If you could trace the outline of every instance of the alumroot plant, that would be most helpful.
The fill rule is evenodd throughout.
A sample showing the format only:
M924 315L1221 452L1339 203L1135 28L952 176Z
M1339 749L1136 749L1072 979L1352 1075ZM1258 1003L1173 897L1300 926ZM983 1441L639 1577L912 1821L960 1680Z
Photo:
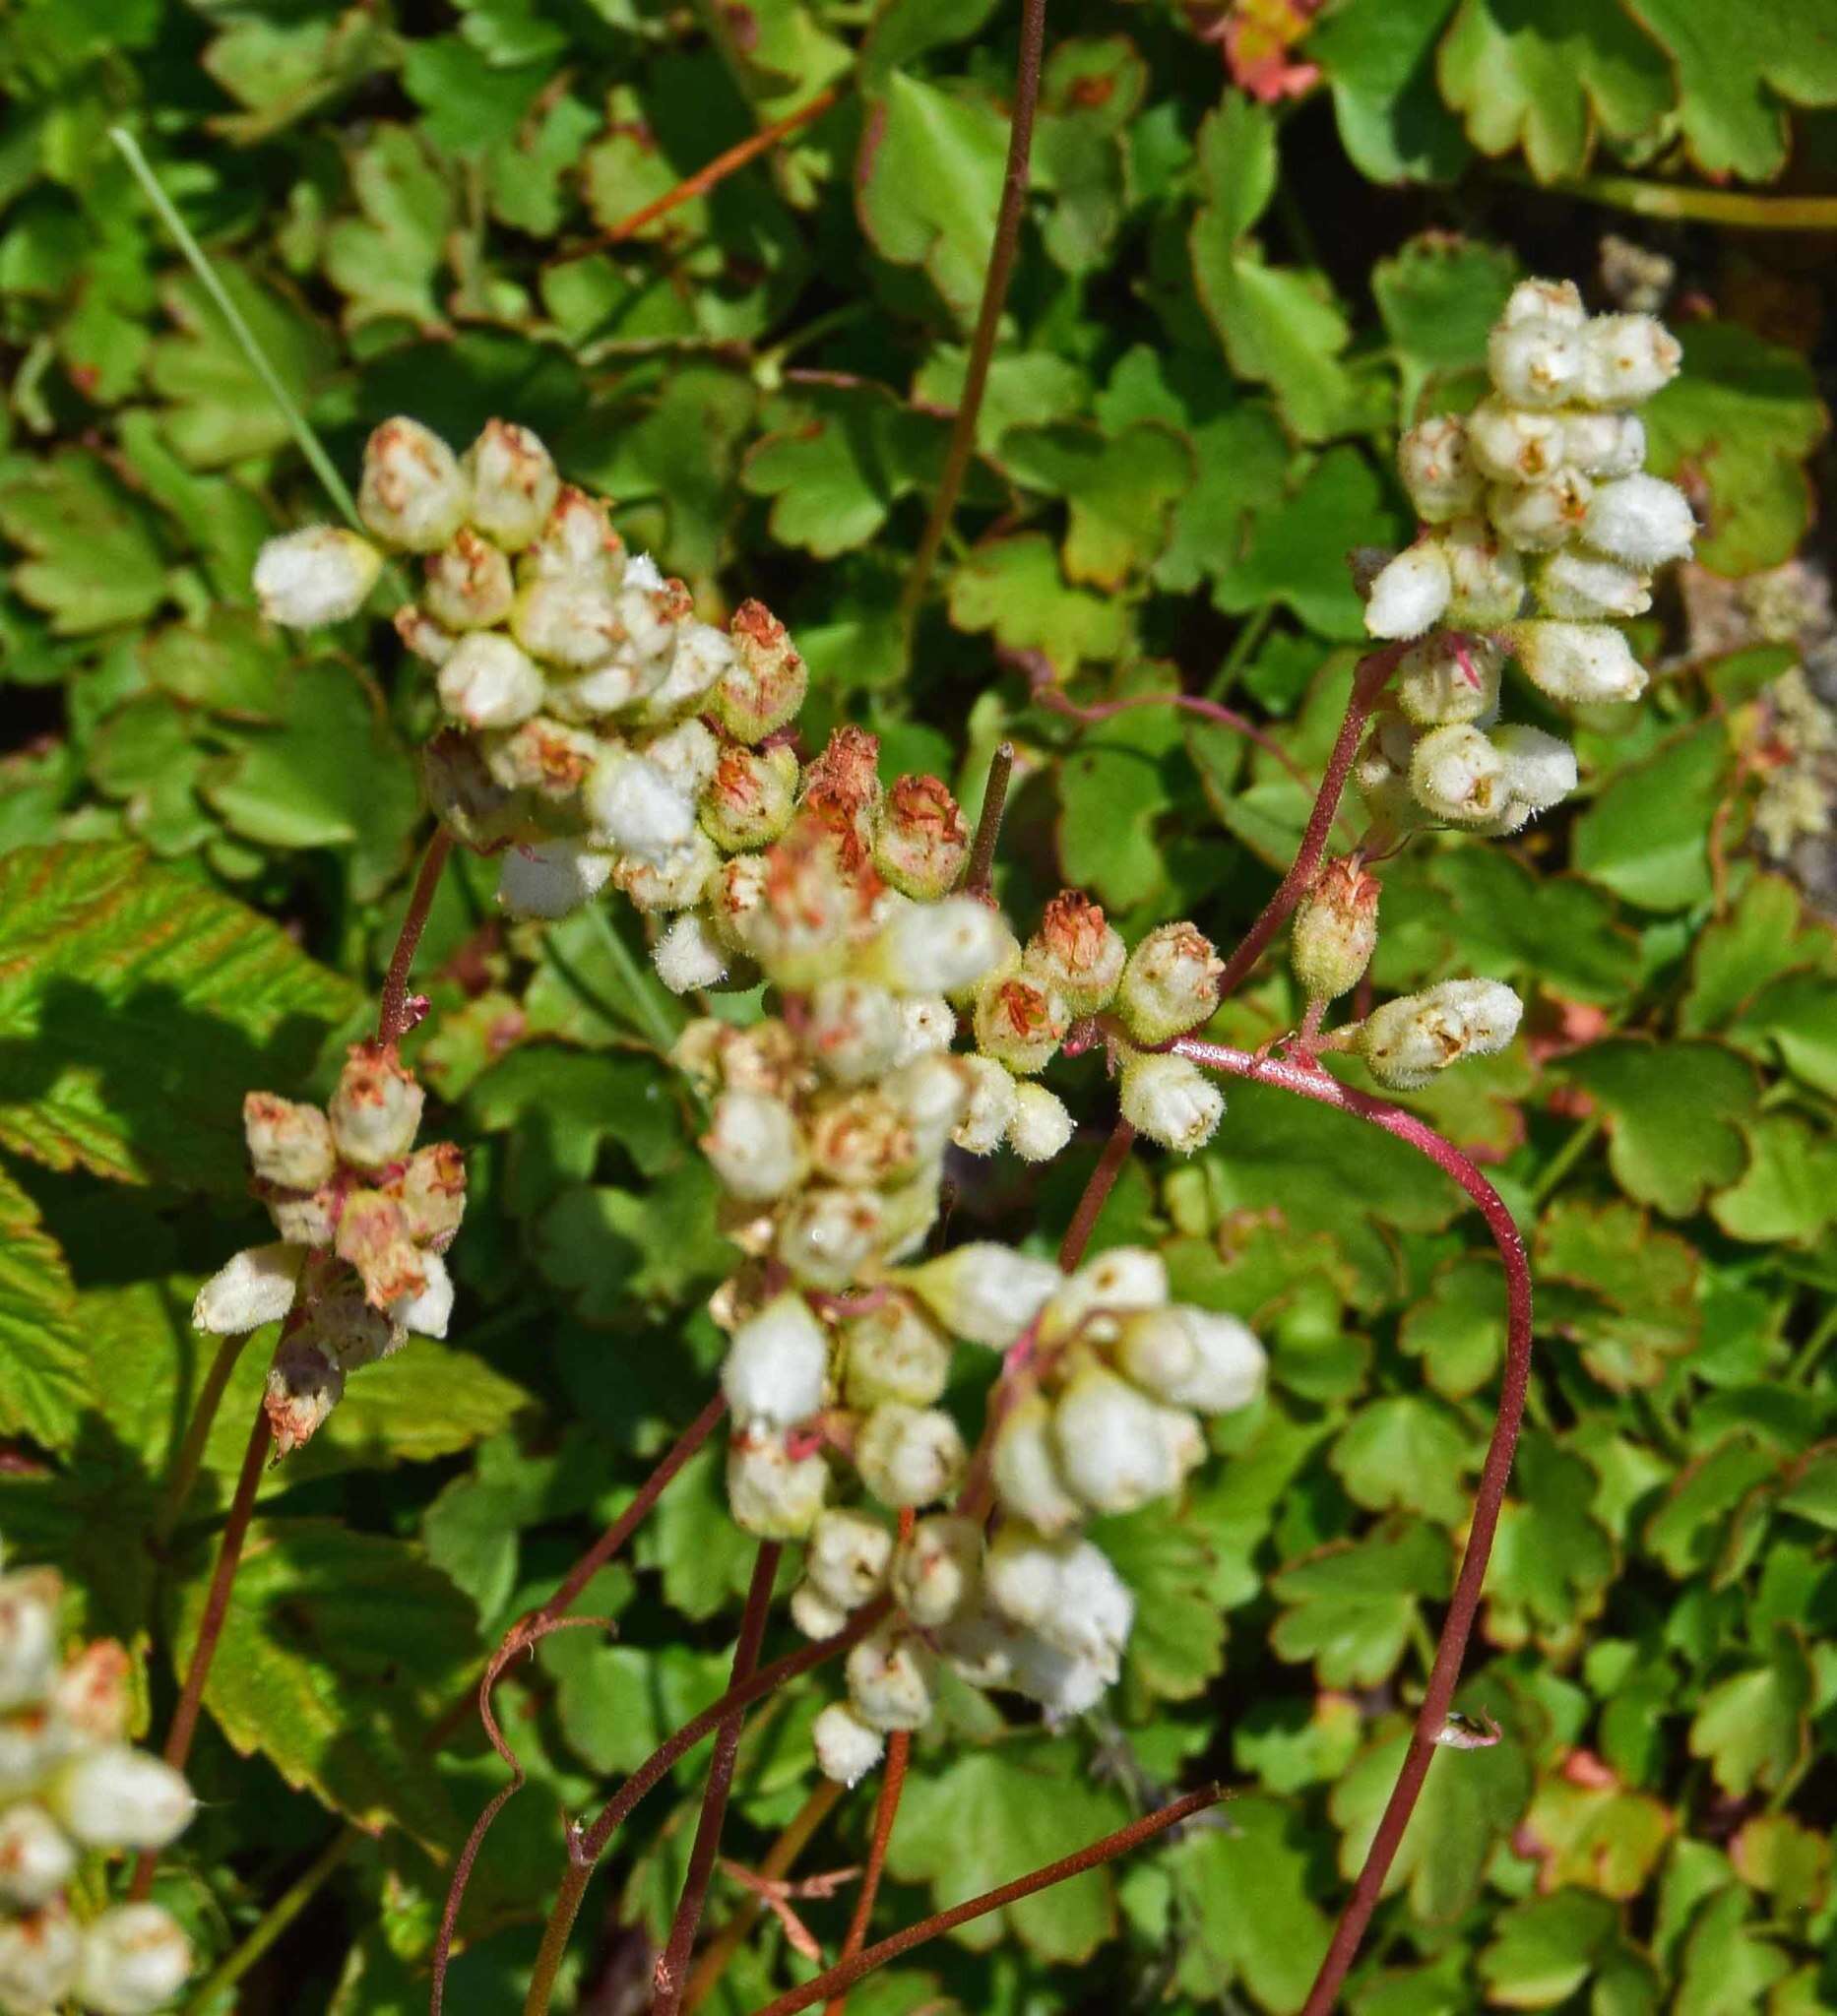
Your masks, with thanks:
M1404 552L1362 569L1372 637L1296 862L1244 940L1227 958L1189 921L1164 923L1129 947L1087 895L1066 890L1036 919L1010 922L986 888L1001 794L993 789L975 847L953 793L934 776L881 777L875 737L849 725L806 753L796 734L807 673L787 630L756 601L719 628L699 620L688 589L622 545L606 504L565 484L534 434L496 420L461 455L411 418L378 427L366 450L358 506L371 539L316 527L270 542L255 572L270 616L307 627L352 614L378 579L384 551L419 556L424 585L396 627L429 668L449 724L427 748L426 783L444 832L417 886L376 1041L353 1048L328 1111L258 1094L244 1114L256 1183L282 1241L236 1256L199 1296L200 1326L231 1334L284 1318L264 1420L282 1454L322 1421L350 1371L449 1323L454 1292L441 1256L461 1225L465 1172L451 1145L415 1148L422 1095L397 1057L408 958L448 845L496 855L507 913L553 917L615 891L640 912L663 982L681 995L765 984L762 1016L692 1020L671 1054L706 1105L703 1141L738 1262L711 1304L729 1341L723 1368L730 1515L765 1547L801 1550L790 1616L811 1646L755 1671L777 1551L763 1554L729 1695L676 1736L582 1830L529 2003L544 2007L588 1871L620 1817L701 1732L724 1731L770 1684L840 1655L844 1687L813 1727L819 1769L851 1786L892 1752L876 1853L891 1826L906 1739L928 1723L942 1672L1033 1701L1053 1721L1090 1711L1119 1674L1135 1597L1085 1527L1173 1495L1207 1456L1206 1418L1250 1405L1265 1377L1259 1341L1230 1314L1177 1302L1156 1252L1128 1246L1083 1256L1102 1200L1136 1137L1190 1155L1226 1122L1218 1074L1255 1077L1389 1129L1437 1162L1486 1212L1512 1280L1511 1366L1468 1552L1405 1773L1309 2007L1329 2008L1445 1722L1515 1436L1530 1326L1522 1246L1485 1178L1415 1116L1340 1085L1319 1057L1355 1051L1380 1085L1407 1090L1512 1041L1521 1003L1494 979L1455 976L1329 1030L1330 1005L1360 985L1378 940L1381 860L1426 826L1509 836L1575 788L1574 754L1542 728L1498 725L1508 663L1561 706L1635 698L1645 682L1618 624L1648 607L1651 570L1688 549L1692 521L1680 493L1645 473L1637 405L1677 368L1678 346L1649 316L1585 317L1573 286L1530 281L1513 291L1489 349L1493 389L1469 415L1430 418L1404 435L1398 461L1423 528ZM1115 1129L1056 1259L982 1239L936 1248L944 1170L952 1154L1051 1161L1072 1139L1074 1115L1038 1078L1054 1057L1099 1049L1115 1081ZM1304 1019L1253 1056L1196 1037L1289 919ZM1362 844L1330 860L1325 847L1349 778L1370 810ZM985 1418L969 1425L946 1396L984 1357ZM693 1882L671 1952L686 1957L701 1900ZM710 1796L712 1858L731 1750ZM553 1605L505 1648L554 1628Z

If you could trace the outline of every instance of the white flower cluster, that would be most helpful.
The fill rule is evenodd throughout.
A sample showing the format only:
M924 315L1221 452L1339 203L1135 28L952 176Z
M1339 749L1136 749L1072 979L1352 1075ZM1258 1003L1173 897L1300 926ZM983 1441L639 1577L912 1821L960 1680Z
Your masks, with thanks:
M1393 688L1397 711L1378 717L1355 776L1375 815L1399 830L1426 819L1490 834L1511 834L1572 792L1578 778L1568 744L1530 725L1497 726L1501 668L1514 656L1535 685L1562 706L1635 700L1647 681L1618 625L1649 608L1652 571L1689 553L1695 526L1688 502L1676 486L1644 472L1645 430L1633 408L1661 389L1679 369L1680 347L1657 320L1641 313L1587 317L1573 284L1530 280L1515 287L1489 344L1491 392L1467 416L1439 415L1411 428L1399 443L1399 469L1424 528L1415 542L1384 565L1368 585L1365 627L1376 638L1420 641L1401 658Z
M162 1849L190 1823L196 1804L181 1774L125 1740L132 1706L128 1653L115 1641L96 1640L66 1661L61 1653L61 1583L53 1571L29 1569L0 1574L0 2011L5 2016L40 2016L75 2005L99 2016L144 2016L166 2005L192 1971L187 1936L163 1908L150 1902L109 1907L82 1922L65 1895L85 1854Z
M878 1760L887 1732L919 1729L930 1716L941 1665L981 1687L1019 1691L1058 1718L1088 1711L1117 1676L1134 1616L1134 1596L1100 1548L1078 1530L1094 1514L1126 1512L1175 1491L1207 1447L1199 1417L1245 1407L1261 1392L1266 1360L1257 1340L1235 1318L1171 1302L1165 1265L1150 1249L1115 1248L1071 1274L994 1243L974 1243L892 1275L892 1296L872 1313L845 1323L837 1342L844 1391L874 1406L853 1437L855 1464L873 1506L813 1509L793 1617L813 1637L840 1630L850 1612L885 1594L893 1609L848 1656L848 1700L825 1709L812 1732L822 1770L852 1784ZM964 1478L963 1446L949 1418L924 1406L942 1393L954 1339L1007 1354L984 1461L993 1507L973 1486L951 1511L931 1511ZM806 1348L810 1377L823 1374L829 1347L818 1330ZM919 1513L901 1537L880 1508ZM811 1481L813 1508L827 1483L827 1470Z
M266 1204L282 1241L238 1253L201 1289L192 1311L196 1328L223 1336L287 1319L269 1375L266 1405L279 1455L308 1440L342 1396L347 1374L401 1349L409 1334L445 1337L455 1294L443 1257L465 1214L466 1178L463 1155L452 1142L414 1148L425 1095L389 1044L358 1043L351 1048L327 1111L266 1093L248 1094L242 1112L256 1194Z

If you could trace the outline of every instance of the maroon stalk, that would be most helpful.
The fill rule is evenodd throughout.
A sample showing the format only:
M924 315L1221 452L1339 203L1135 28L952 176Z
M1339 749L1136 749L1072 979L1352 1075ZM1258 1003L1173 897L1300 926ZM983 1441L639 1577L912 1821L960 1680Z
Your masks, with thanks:
M756 1671L675 1732L621 1786L588 1831L571 1834L568 1868L544 1932L525 2005L525 2016L546 2016L567 1943L591 1873L618 1826L678 1760L730 1716L760 1700L780 1686L852 1648L884 1618L891 1601L883 1597L859 1609L841 1632L807 1645Z
M966 1922L1096 1867L1138 1847L1227 1796L1224 1787L1213 1785L1187 1796L1053 1863L925 1920L834 1966L805 1984L787 1992L756 2012L753 2016L792 2016L829 1995L838 1993L886 1963Z
M744 1710L737 1710L720 1724L681 1896L665 1947L657 1964L652 2016L675 2016L680 2008L694 1946L720 1843L744 1723ZM756 1670L782 1549L780 1543L764 1542L758 1549L730 1671L730 1688L744 1682Z
M1509 1298L1506 1357L1494 1426L1475 1498L1469 1537L1406 1756L1349 1901L1340 1919L1301 2016L1330 2016L1373 1911L1423 1787L1448 1714L1477 1612L1526 1403L1532 1349L1532 1283L1523 1238L1503 1201L1475 1165L1417 1115L1345 1086L1324 1071L1184 1037L1170 1044L1172 1051L1215 1070L1294 1092L1376 1125L1424 1155L1463 1189L1485 1217L1504 1268Z
M397 1041L413 1024L409 1011L408 976L445 865L453 846L451 834L441 825L431 840L419 867L381 992L376 1042L385 1047Z
M900 603L902 632L909 637L955 509L974 447L975 433L1016 256L1029 180L1032 138L1042 71L1045 0L1023 0L1019 56L1005 174L992 244L960 399L937 490Z
M251 1519L272 1433L264 1404L259 1404L238 1480L222 1536L193 1653L163 1750L164 1760L176 1770L184 1770L200 1714L204 1691L228 1609L233 1584ZM158 1858L158 1850L143 1851L136 1863L129 1893L132 1902L148 1897Z
M1012 744L1005 741L998 745L991 758L979 822L961 888L964 893L986 899L992 879L994 857L1012 774L1015 752Z
M1076 1207L1059 1250L1058 1265L1063 1272L1070 1273L1079 1265L1103 1208L1120 1174L1137 1135L1132 1123L1119 1117Z

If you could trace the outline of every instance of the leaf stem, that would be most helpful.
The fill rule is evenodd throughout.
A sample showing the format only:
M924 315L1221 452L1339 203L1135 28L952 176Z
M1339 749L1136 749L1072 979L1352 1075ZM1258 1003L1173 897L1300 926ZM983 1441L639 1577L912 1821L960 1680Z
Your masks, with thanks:
M1494 1425L1475 1499L1467 1543L1406 1756L1350 1898L1342 1915L1300 2016L1331 2016L1420 1795L1454 1694L1476 1617L1525 1408L1532 1353L1532 1284L1524 1240L1507 1208L1478 1166L1417 1115L1345 1086L1317 1066L1304 1066L1183 1037L1166 1047L1209 1068L1299 1094L1376 1125L1424 1155L1463 1189L1485 1217L1506 1275L1508 1318L1506 1356Z
M251 1334L246 1332L222 1337L197 1397L181 1447L174 1462L151 1536L156 1553L163 1551L194 1488L225 1388Z
M1818 1359L1837 1332L1837 1304L1832 1304L1805 1344L1795 1355L1785 1377L1785 1385L1797 1387L1807 1382Z
M1550 185L1533 184L1524 175L1510 174L1509 179L1644 217L1707 222L1733 228L1796 231L1837 231L1837 195L1776 195L1654 182L1631 176L1607 174L1578 178Z
M335 1834L297 1878L266 1912L241 1942L220 1964L188 2000L186 2016L205 2016L221 1996L264 1957L343 1864L365 1836L352 1825Z
M413 958L428 918L443 870L452 851L452 833L443 825L437 827L420 863L385 977L380 1000L376 1043L383 1048L394 1043L414 1024L409 1009L408 980Z
M1530 1203L1540 1208L1561 1184L1601 1132L1604 1124L1603 1114L1597 1112L1582 1119L1540 1173L1530 1192Z
M634 959L602 904L593 903L588 910L608 956L633 1002L637 1019L642 1023L654 1046L666 1056L681 1032L657 996L661 983Z
M681 2007L692 1954L720 1843L746 1713L738 1708L719 1727L682 1892L665 1950L657 1962L652 2016L676 2016ZM782 1549L780 1543L765 1542L758 1547L730 1671L730 1688L741 1684L756 1670Z
M974 447L975 434L1015 261L1029 181L1031 150L1043 60L1045 0L1022 0L1021 34L1004 182L965 377L937 489L901 598L899 613L902 634L909 642L961 490Z
M221 1538L196 1642L163 1751L165 1762L181 1772L187 1762L210 1671L228 1609L234 1581L272 1438L264 1397L258 1405L236 1488ZM158 1858L158 1850L147 1850L137 1858L129 1893L131 1901L148 1897Z
M1192 1793L1057 1861L923 1921L840 1963L754 2012L754 2016L789 2016L846 1988L879 1967L942 1933L1124 1855L1227 1796L1224 1787L1213 1785Z
M107 134L225 322L237 346L260 380L299 449L348 525L361 534L364 530L351 495L308 419L285 385L203 250L154 173L133 134L116 125Z

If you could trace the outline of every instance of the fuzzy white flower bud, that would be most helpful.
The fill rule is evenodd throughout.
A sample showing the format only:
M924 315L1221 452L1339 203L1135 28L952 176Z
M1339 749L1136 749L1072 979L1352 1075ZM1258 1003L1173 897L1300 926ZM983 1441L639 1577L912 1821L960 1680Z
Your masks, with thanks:
M698 706L733 663L733 650L728 635L710 625L687 621L677 626L663 678L647 695L642 712L646 720L666 720L685 713Z
M1492 486L1487 493L1487 516L1502 539L1518 550L1550 551L1561 545L1578 531L1585 517L1592 489L1588 479L1572 470L1562 468L1547 477L1526 485L1502 484Z
M729 852L762 848L778 838L789 824L793 811L797 769L794 755L786 744L760 748L730 742L722 748L708 783L700 794L699 817L704 828L719 847Z
M1499 326L1509 326L1529 321L1543 320L1562 328L1581 330L1589 320L1578 288L1572 281L1531 278L1514 284L1501 313Z
M1524 570L1518 554L1497 537L1484 520L1474 518L1453 522L1442 535L1453 590L1446 613L1448 623L1463 629L1488 630L1517 615L1524 594Z
M750 1428L733 1437L729 1447L727 1477L730 1512L737 1525L761 1539L795 1540L807 1534L821 1510L828 1489L829 1470L819 1453L795 1458L790 1452L784 1434Z
M891 1620L876 1629L851 1650L844 1668L855 1713L871 1729L888 1732L918 1730L930 1718L934 1691L935 1658L918 1637Z
M894 1066L902 1044L903 1027L900 1004L889 990L872 982L847 978L831 978L820 982L810 993L803 1041L807 1053L834 1082L849 1086L877 1078Z
M1510 640L1529 678L1553 699L1576 706L1636 700L1646 686L1646 673L1633 657L1622 631L1610 625L1533 619L1513 626Z
M461 638L438 671L437 687L441 705L448 715L474 728L509 728L527 720L541 708L545 688L540 670L510 638L497 631L474 631Z
M534 544L523 554L518 567L524 580L552 579L586 580L610 590L619 586L627 566L623 541L610 525L606 504L565 483L559 489Z
M881 1503L894 1508L927 1505L948 1494L961 1482L968 1459L961 1433L950 1417L936 1409L916 1409L891 1401L876 1408L863 1422L855 1439L855 1458L863 1481Z
M956 1032L956 1018L948 1001L942 994L918 994L902 997L898 1003L900 1034L893 1059L895 1067L902 1066L921 1057L942 1055L948 1052Z
M865 1411L890 1401L922 1408L942 1397L948 1380L952 1354L949 1342L904 1297L896 1297L843 1326L842 1391L850 1407Z
M666 988L678 995L716 986L726 977L732 959L702 915L687 910L675 917L651 951L655 970Z
M1109 1342L1116 1334L1119 1320L1130 1313L1164 1305L1170 1292L1166 1265L1158 1253L1147 1247L1123 1246L1109 1249L1083 1265L1066 1280L1040 1316L1039 1342L1048 1348L1077 1337L1095 1345Z
M1063 891L1045 907L1038 932L1028 941L1023 960L1025 971L1060 995L1074 1015L1094 1015L1109 1005L1117 990L1128 954L1120 934L1107 922L1102 908L1078 891Z
M1470 453L1464 425L1458 416L1439 414L1405 431L1398 446L1398 470L1419 520L1426 524L1439 524L1474 510L1480 500L1483 480Z
M35 1803L22 1801L0 1808L0 1904L15 1912L34 1910L48 1903L64 1889L76 1869L79 1855L66 1834L45 1810Z
M1000 1422L993 1445L991 1471L997 1496L1002 1506L1045 1534L1055 1534L1081 1522L1085 1515L1085 1505L1072 1494L1061 1470L1050 1406L1040 1394L1033 1394L1014 1406Z
M0 1713L38 1703L50 1692L57 1672L59 1579L49 1570L28 1570L0 1577Z
M245 1097L243 1107L244 1134L252 1167L257 1178L296 1190L314 1190L333 1176L338 1161L328 1118L317 1106L291 1102L268 1093L252 1092Z
M1533 584L1538 607L1547 616L1572 620L1620 620L1643 614L1650 608L1652 598L1645 577L1613 561L1570 549L1553 552L1538 570Z
M1012 1151L1025 1162L1044 1163L1052 1160L1068 1145L1075 1130L1073 1116L1062 1101L1045 1088L1030 1082L1015 1086L1013 1110L1008 1123L1006 1137Z
M1466 427L1470 453L1479 472L1492 482L1521 483L1542 479L1562 465L1566 450L1563 418L1552 413L1529 412L1489 396L1467 416Z
M747 600L736 609L728 625L732 659L710 695L713 713L736 740L754 744L786 724L798 713L808 688L808 673L785 627L757 600Z
M421 1253L418 1261L424 1277L423 1286L413 1293L400 1297L390 1304L389 1313L392 1321L412 1334L440 1339L446 1338L455 1299L455 1285L443 1259L435 1253Z
M1136 1316L1124 1328L1118 1345L1117 1365L1129 1379L1164 1401L1213 1415L1249 1406L1263 1391L1267 1368L1266 1354L1252 1332L1236 1317L1184 1304Z
M499 548L469 527L463 527L448 545L426 558L423 603L427 612L449 631L467 631L501 623L511 607L515 592L509 559Z
M662 864L671 850L690 840L697 830L694 805L652 761L623 748L614 748L594 769L583 788L583 803L599 837L616 849L651 864Z
M894 1536L884 1524L859 1510L832 1508L818 1515L807 1542L804 1571L808 1583L846 1613L858 1607L878 1592L885 1581L894 1553Z
M978 984L1013 953L1013 939L997 914L973 897L955 896L931 904L912 906L899 912L867 950L863 964L899 991L952 995Z
M1590 477L1605 479L1631 474L1642 468L1646 451L1646 433L1643 422L1633 413L1598 411L1572 411L1563 416L1563 462Z
M951 1059L967 1090L967 1099L950 1139L968 1153L982 1155L992 1153L1005 1139L1017 1108L1017 1083L1005 1065L989 1057L975 1055Z
M885 1749L885 1735L870 1727L845 1703L834 1703L824 1709L812 1723L811 1735L818 1767L826 1778L851 1789L878 1764Z
M74 1985L80 1958L81 1934L61 1902L29 1916L0 1920L0 2008L10 2016L47 2016L64 2005Z
M1442 633L1418 645L1402 658L1390 688L1397 705L1412 722L1421 725L1436 725L1451 722L1481 722L1495 712L1498 702L1502 655L1488 639L1451 637Z
M1377 638L1402 639L1419 636L1435 626L1447 608L1452 588L1448 558L1438 537L1420 539L1390 560L1375 576L1365 604L1364 621L1367 633Z
M1390 1088L1417 1090L1432 1082L1440 1071L1464 1055L1490 1055L1509 1044L1522 1015L1522 1003L1508 986L1486 980L1447 980L1420 994L1402 997L1379 1008L1359 1028L1358 1046L1374 1076Z
M1549 317L1533 316L1495 326L1488 342L1488 364L1494 386L1502 397L1523 408L1546 409L1559 406L1581 393L1588 356L1584 334L1573 325Z
M1132 1038L1151 1045L1182 1034L1208 1021L1217 1004L1217 983L1224 966L1211 942L1189 922L1177 921L1153 929L1138 943L1125 965L1117 992L1117 1009Z
M874 1190L823 1186L806 1189L792 1200L781 1221L776 1251L797 1282L837 1293L850 1288L879 1250L888 1230L888 1203Z
M966 1061L942 1054L930 1054L899 1067L887 1076L882 1085L912 1129L915 1152L922 1162L935 1161L942 1153L969 1100L967 1080L961 1065Z
M714 1104L710 1128L699 1143L725 1188L732 1195L751 1201L768 1201L783 1195L802 1179L807 1158L795 1114L782 1099L746 1090L725 1091Z
M371 434L365 448L357 504L365 528L386 544L418 552L435 551L453 537L468 515L471 488L452 451L439 437L413 419L396 417L382 423Z
M1048 1538L1015 1522L1005 1526L987 1550L983 1581L993 1607L1072 1657L1094 1661L1109 1679L1114 1679L1133 1620L1134 1599L1106 1556L1092 1543L1073 1536Z
M1059 1396L1053 1416L1060 1472L1072 1492L1096 1512L1127 1512L1177 1489L1182 1477L1204 1451L1193 1418L1157 1405L1128 1382L1093 1363L1076 1372Z
M1357 857L1343 856L1327 862L1296 910L1291 942L1291 965L1304 995L1311 1001L1331 1000L1351 990L1365 972L1377 942L1380 885Z
M893 1560L891 1583L896 1600L909 1617L921 1628L932 1629L944 1624L975 1601L980 1592L982 1534L979 1521L951 1515L937 1515L918 1521L909 1540L902 1543Z
M1119 1102L1122 1115L1144 1136L1180 1154L1192 1154L1210 1139L1225 1111L1225 1095L1194 1063L1183 1057L1149 1052L1129 1054L1122 1064Z
M828 1393L829 1335L800 1295L787 1292L771 1300L734 1333L722 1368L723 1388L735 1421L783 1428L807 1420L821 1411Z
M901 1271L900 1280L921 1300L950 1334L1001 1351L1018 1340L1064 1279L1054 1263L1027 1256L995 1242L970 1242L916 1267Z
M1629 566L1648 570L1689 555L1697 527L1688 500L1676 485L1647 473L1635 473L1599 485L1590 504L1582 535L1588 545Z
M665 850L656 861L629 854L618 857L612 872L612 882L639 911L648 914L666 914L698 907L720 869L720 854L706 835L696 830L683 844Z
M240 1251L200 1289L192 1312L193 1327L215 1335L234 1335L252 1331L285 1316L293 1303L306 1249L284 1242Z
M574 838L512 847L501 856L496 901L509 914L520 917L556 918L581 908L607 885L616 857Z
M1435 818L1458 824L1477 825L1498 815L1507 793L1505 761L1485 732L1469 724L1453 724L1428 730L1416 745L1410 768L1410 786L1419 803Z
M160 1759L120 1742L84 1752L65 1765L45 1789L44 1803L75 1840L90 1848L162 1849L189 1825L197 1803L183 1776Z
M1681 364L1682 347L1655 317L1641 313L1598 316L1589 324L1583 338L1585 361L1582 395L1594 404L1605 407L1620 407L1644 402L1671 381Z
M345 621L358 611L377 582L383 557L366 539L341 528L314 526L267 540L259 552L251 580L264 616L288 628L313 628Z
M1572 794L1578 784L1577 760L1572 746L1560 738L1529 725L1508 725L1493 731L1493 745L1506 763L1506 784L1510 799L1533 815L1550 809Z
M186 1935L167 1911L154 1903L132 1903L107 1909L85 1928L76 1984L77 2000L95 2016L150 2016L166 2005L184 1984L192 1969L192 1952Z
M423 1089L396 1058L393 1048L382 1050L364 1042L352 1045L329 1105L329 1119L335 1141L344 1160L364 1167L380 1166L409 1155L419 1127L424 1101Z
M849 1613L806 1581L793 1590L789 1606L792 1622L806 1638L817 1641L831 1637L846 1627Z
M471 518L479 531L508 550L517 551L537 540L557 501L560 485L554 463L542 441L528 428L496 418L490 419L463 457L472 488Z

